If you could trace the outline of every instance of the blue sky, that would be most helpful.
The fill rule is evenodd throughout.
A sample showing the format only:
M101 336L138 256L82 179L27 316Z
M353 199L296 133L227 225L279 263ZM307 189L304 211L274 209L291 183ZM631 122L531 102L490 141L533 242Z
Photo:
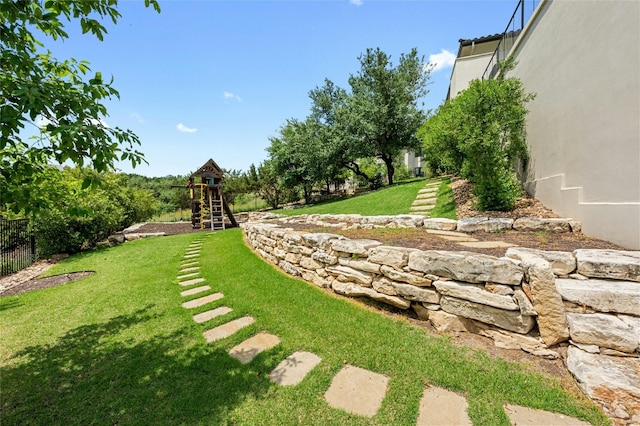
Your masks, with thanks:
M161 13L145 8L142 1L121 1L118 7L122 17L116 26L105 22L108 33L102 43L90 35L81 35L77 25L68 25L70 38L61 43L45 43L58 59L71 57L88 60L93 71L101 71L104 77L113 76L121 98L107 103L109 116L104 119L109 126L132 129L140 138L148 164L133 169L127 164L118 164L119 170L150 176L190 173L211 157L223 168L245 170L267 158L266 146L287 118L305 118L311 105L307 93L328 78L341 87L348 88L347 78L359 69L358 56L369 48L379 47L391 56L395 65L400 55L415 47L425 59L440 62L430 79L429 93L424 100L424 109L435 109L446 96L452 64L461 38L472 38L502 32L516 6L516 0L492 1L378 1L369 0L297 1L160 1Z

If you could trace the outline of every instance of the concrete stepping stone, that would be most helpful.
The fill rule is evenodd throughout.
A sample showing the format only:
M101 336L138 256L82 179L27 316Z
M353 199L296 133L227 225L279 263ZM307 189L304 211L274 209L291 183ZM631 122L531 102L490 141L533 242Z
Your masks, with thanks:
M229 352L230 356L239 360L242 364L246 364L250 362L260 353L274 347L280 342L280 338L272 334L266 333L258 333L234 347Z
M212 329L204 332L203 335L208 343L222 339L232 335L241 329L255 322L255 319L249 316L244 316L246 317L239 318L226 323Z
M194 278L196 279L192 279L184 281L179 282L179 285L184 286L188 286L193 285L204 282L206 280L203 278Z
M300 383L313 368L318 365L321 361L320 357L310 352L299 351L294 353L281 362L269 375L270 380L278 385L287 386L294 386Z
M475 242L460 242L459 245L472 248L502 248L515 247L518 245L508 243L501 241L477 241Z
M200 293L206 291L211 290L211 286L205 285L207 286L203 286L197 287L187 290L181 292L180 295L184 297Z
M465 397L445 389L434 387L425 388L419 407L419 413L417 421L417 426L446 425L472 426L472 423L467 414L468 404Z
M193 318L196 323L202 323L208 321L212 319L226 314L232 311L232 309L226 306L222 306L211 310L194 315Z
M214 293L209 295L195 299L182 303L182 306L187 309L191 309L199 307L204 305L221 299L224 297L222 293Z
M416 200L433 198L437 198L435 192L429 192L425 193L418 193L417 197L416 195Z
M410 211L414 212L421 211L431 211L434 207L436 205L423 205L419 206L411 206Z
M436 201L438 201L434 198L427 198L425 199L416 199L412 204L412 206L420 206L434 204L432 205L436 204Z
M193 272L195 273L190 273L182 275L177 276L177 279L180 281L190 278L191 278L195 277L199 275L199 272Z
M348 412L364 416L371 417L375 416L381 405L387 391L389 379L387 376L354 366L346 365L336 375L333 379L331 384L324 397L327 402L331 407L342 409Z
M187 254L182 258L185 259L191 259L195 258L199 256L199 252L198 254Z
M179 272L181 273L185 273L199 270L200 268L200 266L189 266L189 267L181 269Z
M561 414L514 405L507 404L505 407L505 411L510 420L512 425L523 426L553 425L556 426L587 426L589 423Z
M199 250L194 250L186 251L185 254L186 255L200 254L200 250L198 249Z

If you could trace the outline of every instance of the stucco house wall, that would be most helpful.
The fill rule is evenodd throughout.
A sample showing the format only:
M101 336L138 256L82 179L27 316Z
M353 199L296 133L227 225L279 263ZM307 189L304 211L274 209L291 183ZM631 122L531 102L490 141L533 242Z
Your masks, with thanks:
M527 91L537 93L537 98L528 104L527 137L531 158L525 186L529 192L561 216L570 216L582 222L584 234L605 239L632 249L640 248L640 2L571 2L547 0L541 2L538 9L521 34L512 51L518 64L509 74L522 80Z
M449 97L453 98L461 91L468 88L471 81L480 78L485 70L493 53L492 51L488 53L465 57L457 58L455 62L450 81Z

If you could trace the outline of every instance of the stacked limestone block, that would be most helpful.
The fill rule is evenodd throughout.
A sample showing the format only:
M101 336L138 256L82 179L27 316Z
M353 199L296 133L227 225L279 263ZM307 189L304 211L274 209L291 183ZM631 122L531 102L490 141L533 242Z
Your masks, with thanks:
M402 309L412 308L423 317L428 317L429 313L441 310L447 314L475 320L517 333L526 334L535 326L537 313L532 302L523 287L523 279L528 270L519 260L508 258L498 258L469 252L429 251L383 246L379 242L370 240L351 240L335 234L298 232L272 224L250 224L245 225L246 236L251 246L264 258L289 274L300 277L321 287L333 289L336 293L353 297L368 297Z
M412 308L421 319L428 320L437 328L444 331L459 329L478 332L492 338L503 347L515 347L540 356L555 358L560 354L548 348L563 342L569 343L566 364L584 391L600 403L619 424L640 424L640 279L640 252L601 250L577 250L573 253L510 248L502 258L461 251L429 251L387 246L372 240L352 240L335 234L298 232L275 224L247 223L244 227L247 240L257 253L286 272L316 285L349 297L367 297L405 310ZM408 216L363 218L356 215L329 215L322 217L307 217L303 220L354 226L415 226ZM423 227L453 226L446 220L422 220ZM479 220L474 226L495 226Z

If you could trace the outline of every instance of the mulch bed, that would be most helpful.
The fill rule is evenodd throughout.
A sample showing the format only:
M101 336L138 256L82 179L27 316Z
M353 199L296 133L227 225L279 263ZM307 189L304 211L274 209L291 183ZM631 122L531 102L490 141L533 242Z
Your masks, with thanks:
M85 271L81 272L77 272L69 273L47 277L28 280L6 290L0 294L0 297L15 295L21 294L30 291L43 289L53 287L75 281L93 274L93 271Z

